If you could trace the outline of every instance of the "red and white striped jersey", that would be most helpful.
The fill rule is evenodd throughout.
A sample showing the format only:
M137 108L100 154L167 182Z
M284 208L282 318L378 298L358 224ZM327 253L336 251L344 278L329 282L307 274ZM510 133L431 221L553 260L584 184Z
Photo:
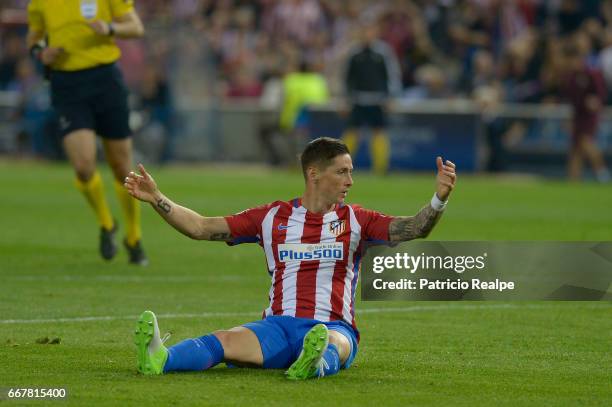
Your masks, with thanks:
M300 198L288 202L278 201L242 212L225 218L231 231L233 240L230 244L257 242L264 249L271 280L268 308L264 311L264 315L283 315L327 321L342 320L356 328L354 313L354 303L362 250L364 241L389 241L389 223L393 218L371 210L367 210L355 205L337 205L334 210L324 215L312 213L302 206Z

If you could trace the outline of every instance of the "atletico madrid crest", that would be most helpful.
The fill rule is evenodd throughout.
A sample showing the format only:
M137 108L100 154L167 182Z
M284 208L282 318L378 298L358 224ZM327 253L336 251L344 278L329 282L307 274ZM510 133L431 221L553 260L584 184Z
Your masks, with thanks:
M329 223L330 232L337 236L341 235L344 232L346 228L346 224L345 220L335 220Z

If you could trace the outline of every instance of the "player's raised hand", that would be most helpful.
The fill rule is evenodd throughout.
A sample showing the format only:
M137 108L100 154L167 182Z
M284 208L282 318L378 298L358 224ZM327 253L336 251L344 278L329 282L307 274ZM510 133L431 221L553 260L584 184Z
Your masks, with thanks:
M138 164L138 170L140 174L138 174L133 171L130 172L124 181L124 185L127 190L133 197L142 201L153 203L159 193L159 190L154 180L146 170L142 164Z
M437 175L436 179L437 183L437 190L436 192L440 200L445 201L449 198L448 197L455 186L456 180L455 164L448 160L447 159L444 163L442 157L438 156L436 160L437 168Z

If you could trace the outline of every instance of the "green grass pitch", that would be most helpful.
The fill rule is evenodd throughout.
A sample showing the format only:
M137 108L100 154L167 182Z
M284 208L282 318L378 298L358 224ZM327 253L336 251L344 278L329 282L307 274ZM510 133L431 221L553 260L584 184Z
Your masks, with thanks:
M147 308L158 313L162 332L172 331L171 343L257 319L266 304L269 278L265 270L263 251L255 244L230 248L220 243L190 241L166 225L151 208L143 207L144 243L152 263L146 268L129 267L124 251L112 263L104 263L97 255L98 232L93 216L73 186L69 166L28 162L0 161L0 385L5 391L9 387L65 387L69 393L66 401L3 401L4 405L232 405L243 406L340 405L416 405L491 406L612 405L612 304L600 302L445 302L357 303L358 322L363 338L352 369L322 380L296 383L285 380L281 371L216 368L207 372L148 377L136 375L132 334L137 316ZM464 176L458 168L459 180L444 217L429 237L434 240L612 240L612 188L606 186L523 179L502 179ZM224 215L277 199L290 199L302 193L303 181L298 172L218 168L150 168L162 190L173 199L207 215ZM348 201L391 214L411 215L430 199L434 186L434 175L393 175L382 179L358 172ZM121 220L107 170L103 170L107 193L116 217ZM35 343L40 337L61 338L59 345Z

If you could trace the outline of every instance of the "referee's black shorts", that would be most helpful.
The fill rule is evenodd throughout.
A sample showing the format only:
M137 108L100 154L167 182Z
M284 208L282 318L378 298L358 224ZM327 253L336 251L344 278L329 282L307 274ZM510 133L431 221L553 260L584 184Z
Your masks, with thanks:
M131 133L129 126L128 92L118 67L114 63L77 71L52 71L50 76L52 104L58 116L60 130L62 137L76 130L83 129L90 129L103 138L112 139L123 139L129 137Z
M381 105L354 105L351 111L348 123L348 126L352 128L366 127L373 128L383 128L387 126L387 116L385 111Z

